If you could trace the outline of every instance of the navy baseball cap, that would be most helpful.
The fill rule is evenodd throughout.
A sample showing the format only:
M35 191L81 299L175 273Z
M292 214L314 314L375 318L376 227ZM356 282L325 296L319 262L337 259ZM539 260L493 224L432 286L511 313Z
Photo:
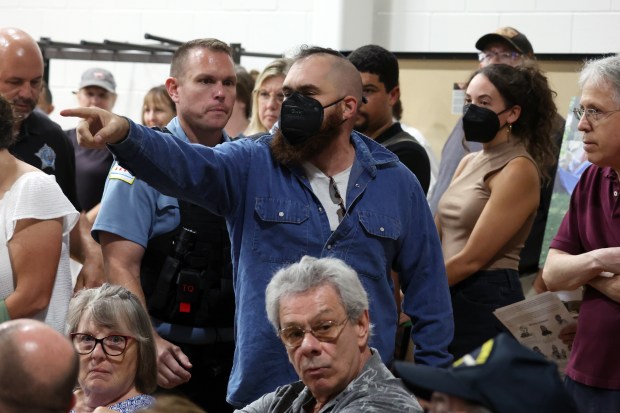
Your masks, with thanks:
M480 348L456 361L451 368L440 368L396 361L394 367L396 373L416 396L429 400L432 392L436 391L455 396L483 405L495 413L531 413L535 412L556 413L578 413L575 403L564 387L559 375L557 365L531 350L521 345L512 336L502 332L497 337L486 342Z
M495 31L497 32L487 34L483 36L476 42L475 47L479 50L483 51L490 44L496 42L507 43L518 52L529 57L533 58L534 54L533 47L525 35L512 27L501 27Z

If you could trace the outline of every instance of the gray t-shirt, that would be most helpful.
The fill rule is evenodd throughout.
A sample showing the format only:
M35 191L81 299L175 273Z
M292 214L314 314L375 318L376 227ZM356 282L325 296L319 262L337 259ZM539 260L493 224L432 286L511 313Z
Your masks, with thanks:
M416 399L404 387L400 379L395 378L382 362L378 352L372 348L373 355L367 362L359 376L354 380L339 394L323 406L319 413L369 412L418 413L424 412ZM303 382L299 381L279 388L275 391L264 396L242 409L235 411L241 413L307 413L304 407L310 405L314 402L314 398Z

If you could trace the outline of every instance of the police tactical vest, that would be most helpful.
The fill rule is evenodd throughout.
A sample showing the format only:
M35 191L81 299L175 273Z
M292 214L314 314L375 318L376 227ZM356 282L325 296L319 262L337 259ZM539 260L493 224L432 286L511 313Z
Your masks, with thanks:
M170 232L149 240L142 263L140 279L146 299L149 314L164 322L199 327L233 327L235 312L230 243L225 219L198 206L179 200L181 223L177 228Z

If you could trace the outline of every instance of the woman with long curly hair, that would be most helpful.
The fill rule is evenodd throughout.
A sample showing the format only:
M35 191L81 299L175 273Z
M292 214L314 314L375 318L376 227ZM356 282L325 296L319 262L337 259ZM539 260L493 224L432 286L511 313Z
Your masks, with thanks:
M556 110L553 100L554 92L550 90L546 77L537 68L526 65L515 67L502 64L493 64L477 70L472 76L467 87L463 123L466 140L483 143L483 150L468 155L460 163L451 184L439 202L436 223L440 235L448 279L451 290L456 334L449 350L457 358L476 348L504 329L493 314L493 310L524 299L518 275L519 255L532 226L540 200L540 188L554 159L554 143L550 138Z

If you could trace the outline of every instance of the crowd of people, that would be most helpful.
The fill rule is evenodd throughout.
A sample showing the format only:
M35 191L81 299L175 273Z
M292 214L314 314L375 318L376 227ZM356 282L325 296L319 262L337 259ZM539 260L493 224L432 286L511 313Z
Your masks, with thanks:
M620 56L588 61L580 75L581 103L575 110L590 166L577 185L543 269L538 266L564 121L557 113L552 90L526 35L506 26L478 39L479 65L466 84L464 112L444 146L436 185L431 188L431 160L423 145L398 123L401 91L395 54L377 45L364 45L345 56L329 48L305 46L293 57L274 60L255 78L233 63L231 47L217 39L195 39L180 45L173 55L168 79L145 94L141 124L112 113L117 94L115 77L99 66L84 71L75 93L80 107L62 110L60 115L76 117L76 128L64 132L45 115L54 109L43 81L43 58L36 42L23 30L0 27L0 357L0 411L104 412L108 411L267 412L581 412L620 411L620 361L613 350L620 340L614 329L619 307L620 222L616 217L620 164L616 112L620 112ZM585 289L564 379L553 361L519 344L492 314L497 309L524 299L520 276L533 275L549 290ZM411 352L396 350L403 318L410 323ZM83 265L72 282L70 257Z

